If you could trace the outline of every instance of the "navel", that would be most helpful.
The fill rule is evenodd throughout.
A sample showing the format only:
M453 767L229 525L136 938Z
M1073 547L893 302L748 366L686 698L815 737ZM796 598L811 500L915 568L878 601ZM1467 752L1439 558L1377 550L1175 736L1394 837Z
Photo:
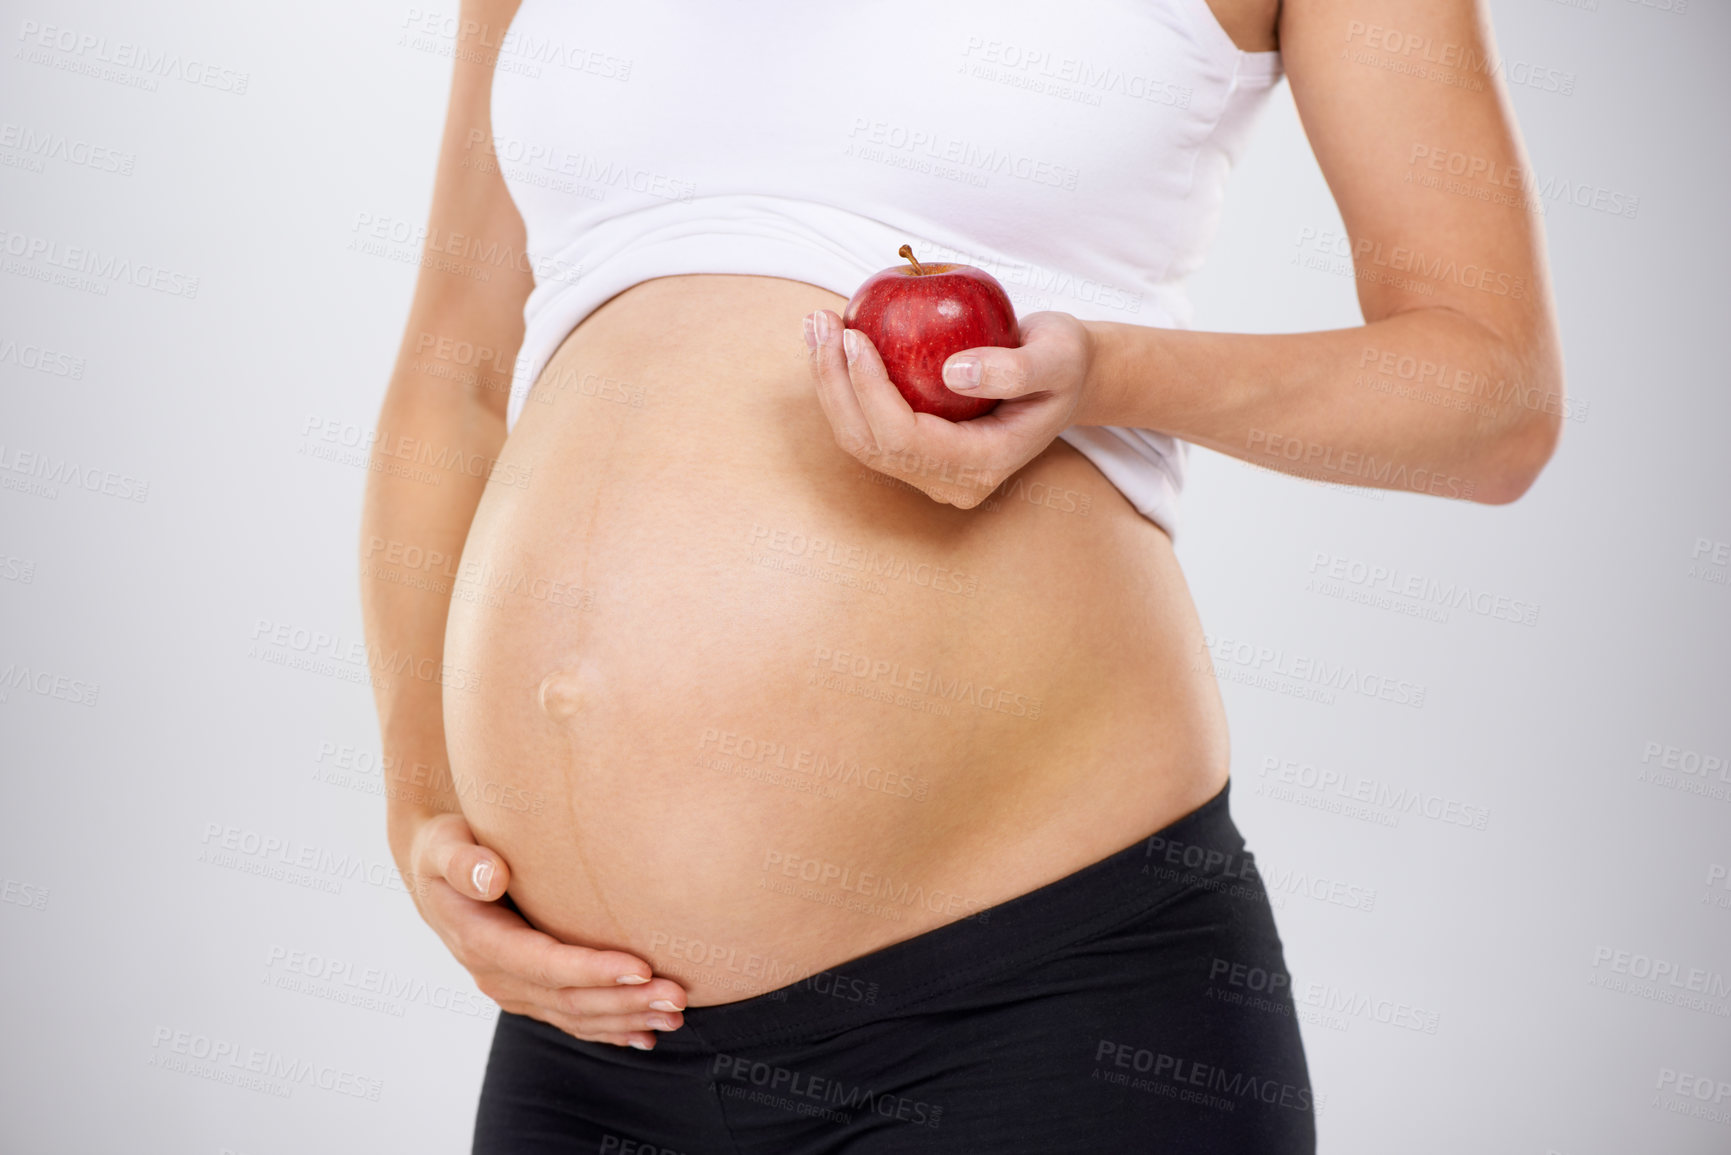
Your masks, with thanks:
M580 675L576 669L558 669L547 675L540 684L538 691L538 701L543 712L553 720L562 721L571 717L582 707L584 695Z

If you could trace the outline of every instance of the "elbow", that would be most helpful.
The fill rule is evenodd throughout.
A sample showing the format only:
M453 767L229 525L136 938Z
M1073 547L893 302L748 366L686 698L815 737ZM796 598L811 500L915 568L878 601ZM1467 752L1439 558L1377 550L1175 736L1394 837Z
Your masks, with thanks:
M1481 471L1482 481L1474 500L1486 505L1507 505L1519 499L1530 489L1554 454L1559 443L1565 406L1562 376L1559 371L1512 406L1512 418L1497 436L1490 438L1489 453Z

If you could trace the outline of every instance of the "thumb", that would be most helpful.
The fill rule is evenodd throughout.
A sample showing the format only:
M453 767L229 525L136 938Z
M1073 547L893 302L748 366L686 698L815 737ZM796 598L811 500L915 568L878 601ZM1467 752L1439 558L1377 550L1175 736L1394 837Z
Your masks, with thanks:
M963 350L946 359L943 371L944 384L952 390L970 396L1012 398L1062 388L1062 383L1075 377L1083 353L1077 335L1078 323L1068 315L1048 312L1030 314L1020 323L1021 345L1016 348L988 346Z
M509 867L498 853L477 844L468 823L459 815L445 814L432 819L423 827L417 858L417 872L442 878L463 896L484 901L493 901L503 896L510 881Z
M943 384L965 397L1022 397L1028 393L1039 393L1041 379L1039 351L1025 345L1020 348L1001 348L985 346L956 353L943 363Z

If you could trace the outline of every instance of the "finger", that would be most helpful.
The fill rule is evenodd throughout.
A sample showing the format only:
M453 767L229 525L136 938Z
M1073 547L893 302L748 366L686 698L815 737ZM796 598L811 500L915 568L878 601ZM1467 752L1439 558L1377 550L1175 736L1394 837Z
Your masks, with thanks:
M590 1032L585 1025L567 1016L553 1014L546 1016L532 1015L576 1038L587 1041L604 1043L617 1046L629 1046L642 1050L653 1050L656 1042L656 1032L647 1029L626 1031Z
M883 452L866 462L873 468L912 484L937 500L969 509L987 498L1008 473L997 465L1009 449L1004 442L1002 422L991 422L992 414L957 423L927 413L914 413L911 432L894 452Z
M472 909L476 919L469 938L471 953L499 970L518 976L535 985L552 988L581 987L646 986L652 982L661 984L656 988L682 1007L685 991L669 979L656 979L647 961L623 951L599 950L565 944L535 929L511 911L494 906L478 906Z
M564 1016L589 1037L602 1034L613 1034L622 1035L640 1031L672 1032L683 1028L684 1020L681 1014L658 1012L644 1012L626 1015L592 1016Z
M961 423L914 411L889 376L873 343L862 331L850 329L843 332L843 353L852 394L870 432L871 450L854 454L874 470L905 480L937 499L965 506L976 504L990 493L997 483L986 481L983 469L990 454L990 445Z
M652 984L636 987L622 986L548 988L508 972L487 970L477 977L484 994L508 1009L532 1008L536 1013L561 1014L578 1019L629 1017L643 1018L657 1013L676 1017L686 1009L686 995L673 984Z
M496 1001L572 1009L560 991L582 989L615 993L621 997L606 1009L681 1010L687 1005L687 992L672 979L655 977L647 962L627 952L598 950L565 944L531 927L512 910L466 898L436 879L425 904L429 918L467 969Z
M640 987L570 987L559 989L532 987L525 989L524 996L530 1001L539 1002L558 1012L578 1017L643 1016L655 1013L676 1015L687 1007L685 993L665 979Z
M1022 349L982 347L956 353L947 359L943 367L943 382L952 391L969 396L1006 399L1020 397L1034 390L1029 382L1037 379L1029 364L1030 356Z
M627 1036L609 1036L601 1038L596 1041L622 1046L627 1046L646 1051L653 1050L655 1046L655 1039L653 1033L641 1033Z
M849 329L842 334L848 377L857 403L871 432L873 442L879 453L898 454L905 452L916 435L917 415L888 376L879 354L868 336L859 330Z
M840 317L831 310L818 310L806 318L805 323L813 378L819 402L843 451L862 460L876 449L871 432L849 378L841 337L843 329Z
M677 1006L659 997L652 1002L637 991L596 987L555 989L535 986L511 978L495 976L497 980L493 984L495 1001L504 1006L539 1017L562 1016L593 1031L625 1031L645 1029L674 1030L683 1025L684 997L679 996Z
M1005 399L1040 393L1072 382L1081 352L1077 328L1065 314L1037 313L1024 319L1021 326L1022 343L1018 348L980 347L954 353L944 362L943 377L946 387L964 395Z
M441 878L463 896L484 901L493 901L503 895L509 882L509 869L500 855L477 844L466 821L458 814L443 814L427 821L417 836L414 860L417 873Z
M808 318L807 335L820 401L842 448L870 468L909 483L936 500L969 509L981 503L1014 468L1024 463L1028 454L1007 453L1003 441L1009 426L994 414L960 423L914 412L890 379L872 342L856 329L837 332L832 328L826 336L815 331L816 312ZM853 344L854 363L848 365L846 344ZM1001 467L1011 456L1016 459L1010 468Z

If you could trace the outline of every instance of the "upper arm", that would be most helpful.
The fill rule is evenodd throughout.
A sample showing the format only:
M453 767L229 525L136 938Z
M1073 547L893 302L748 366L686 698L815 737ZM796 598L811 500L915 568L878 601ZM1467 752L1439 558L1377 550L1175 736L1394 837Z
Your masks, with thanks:
M1562 387L1549 285L1531 175L1501 76L1482 0L1310 0L1282 5L1280 44L1295 103L1351 239L1361 308L1368 322L1417 308L1443 307L1465 315L1494 334L1519 363L1510 369L1554 389Z
M464 356L431 377L448 389L452 380L469 386L483 405L503 418L508 400L509 374L523 336L523 306L534 284L525 249L525 228L492 154L490 98L495 55L493 50L518 7L519 0L462 0L452 79L420 269L394 380L401 381L429 357L467 342L471 348L491 350L488 356Z

